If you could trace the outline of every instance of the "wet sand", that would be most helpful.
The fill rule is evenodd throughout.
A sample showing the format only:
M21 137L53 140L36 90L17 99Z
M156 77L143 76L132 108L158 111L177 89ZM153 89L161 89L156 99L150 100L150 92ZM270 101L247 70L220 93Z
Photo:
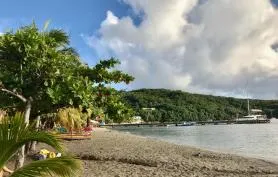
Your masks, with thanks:
M84 163L84 177L91 177L95 176L100 177L115 177L130 176L134 177L145 176L159 176L163 177L170 176L227 176L231 176L235 177L242 176L278 176L278 165L274 163L263 160L252 158L247 158L234 155L213 152L190 147L187 146L177 145L165 142L137 136L111 130L98 128L94 133L91 140L73 141L66 141L65 144L69 151L82 159Z

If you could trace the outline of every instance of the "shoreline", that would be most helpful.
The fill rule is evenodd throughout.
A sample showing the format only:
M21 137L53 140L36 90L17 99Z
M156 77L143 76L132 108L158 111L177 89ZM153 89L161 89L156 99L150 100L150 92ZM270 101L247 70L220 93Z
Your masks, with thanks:
M195 149L199 149L201 151L208 151L214 153L230 155L235 156L239 156L245 158L251 158L259 160L261 160L274 163L278 165L278 159L269 159L266 157L259 156L253 155L245 155L242 153L233 153L231 150L230 152L225 150L219 150L211 149L203 147L200 147L192 145L184 144L181 143L181 144L176 143L167 141L162 139L152 137L148 137L131 133L129 132L121 131L114 129L107 128L103 128L103 129L107 129L103 131L114 131L116 132L125 134L138 137L139 138L146 138L151 140L164 142L172 144L177 145L183 146Z
M278 164L267 160L247 157L243 157L239 155L217 152L189 146L176 144L128 133L104 128L97 128L94 132L91 140L73 141L66 141L64 142L69 151L82 159L84 163L84 177L97 176L278 176Z
M116 129L107 128L103 128L103 129L107 129L109 132L109 130L117 132L122 133L129 135L135 136L143 138L147 138L156 141L160 141L169 143L177 145L185 146L187 147L199 149L202 151L210 151L210 152L223 154L232 155L238 156L246 158L252 158L260 160L262 160L270 162L277 164L278 164L278 159L276 158L271 158L273 159L266 157L254 155L246 155L242 153L238 153L231 151L227 150L217 150L212 148L200 147L197 146L180 143L171 142L163 139L161 139L154 137L149 137L141 135L131 133L127 131L120 131Z

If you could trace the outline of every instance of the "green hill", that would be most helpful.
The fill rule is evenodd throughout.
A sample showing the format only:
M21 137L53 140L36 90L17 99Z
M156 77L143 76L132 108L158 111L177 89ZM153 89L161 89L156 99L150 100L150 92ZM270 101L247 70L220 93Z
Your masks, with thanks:
M208 95L194 94L186 92L179 91L175 91L163 89L142 89L122 93L123 97L127 104L131 105L135 112L135 115L141 116L144 120L165 122L172 121L186 121L209 120L216 120L231 119L247 114L247 102L245 99L241 99L229 97L225 97ZM262 109L268 117L278 117L278 100L250 100L250 108L256 109ZM149 108L152 107L156 109L155 111L146 111L141 109L145 107Z

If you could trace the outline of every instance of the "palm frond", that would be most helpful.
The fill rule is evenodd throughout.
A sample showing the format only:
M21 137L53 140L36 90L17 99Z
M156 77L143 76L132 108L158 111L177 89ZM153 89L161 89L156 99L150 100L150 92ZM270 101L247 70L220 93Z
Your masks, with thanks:
M7 162L17 151L17 150L25 144L31 141L36 141L45 143L51 146L57 150L58 151L63 152L63 148L60 144L60 140L54 135L47 132L37 131L39 132L35 131L30 127L32 126L27 126L24 122L23 115L21 114L16 114L15 117L11 118L4 118L1 123L0 126L0 168L4 166Z
M44 24L43 31L46 31L51 21L52 20L47 20Z
M13 173L10 177L28 177L49 176L57 176L66 177L77 176L82 172L78 169L81 169L81 162L77 159L73 159L72 157L68 156L64 156L64 157L49 159L38 161L33 162L21 168Z
M62 52L71 54L75 56L79 57L79 55L76 49L75 49L71 47L67 48L64 48L60 51Z
M55 29L48 32L48 37L52 38L52 40L53 38L55 42L61 45L64 45L69 44L69 36L62 30L57 30Z

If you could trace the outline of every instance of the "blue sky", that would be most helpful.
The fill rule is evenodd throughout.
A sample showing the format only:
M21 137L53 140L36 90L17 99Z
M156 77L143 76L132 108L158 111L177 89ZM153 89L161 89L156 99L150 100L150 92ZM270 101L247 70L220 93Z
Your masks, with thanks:
M131 13L129 6L117 0L84 0L80 1L58 0L49 0L45 1L29 0L20 1L16 0L1 0L0 13L0 31L4 31L8 29L13 29L23 25L30 24L34 20L39 26L43 26L44 22L51 19L50 28L61 28L67 31L70 35L72 44L79 52L82 57L90 64L94 64L97 59L93 49L89 48L81 36L81 34L86 35L91 35L95 33L100 26L101 22L106 18L106 12L110 10L119 17L130 15Z
M248 80L250 96L259 98L278 98L278 61L278 48L272 48L278 44L278 0L189 0L82 0L78 1L70 0L49 0L45 1L31 0L1 0L0 13L0 33L7 30L30 24L34 20L41 28L47 20L51 20L49 28L60 28L69 33L72 46L77 49L82 59L90 65L94 65L102 56L119 58L123 64L118 68L136 77L136 81L129 85L127 89L150 88L162 88L175 89L193 92L218 95L237 96L242 94L242 90ZM138 10L143 13L137 14Z
M274 5L277 6L278 6L278 0L271 0Z
M133 19L135 24L140 22L140 19L133 15L130 6L118 0L84 0L80 1L58 0L46 0L48 1L28 0L21 1L15 0L1 0L0 13L0 31L2 31L24 25L29 24L34 20L38 25L42 26L45 21L51 20L51 24L50 27L65 29L70 34L73 47L77 49L84 60L90 64L94 64L98 60L94 50L93 50L87 46L80 34L87 35L92 35L99 29L101 22L105 19L107 10L113 11L114 15L120 18L129 15ZM271 0L274 4L278 5L278 0Z

